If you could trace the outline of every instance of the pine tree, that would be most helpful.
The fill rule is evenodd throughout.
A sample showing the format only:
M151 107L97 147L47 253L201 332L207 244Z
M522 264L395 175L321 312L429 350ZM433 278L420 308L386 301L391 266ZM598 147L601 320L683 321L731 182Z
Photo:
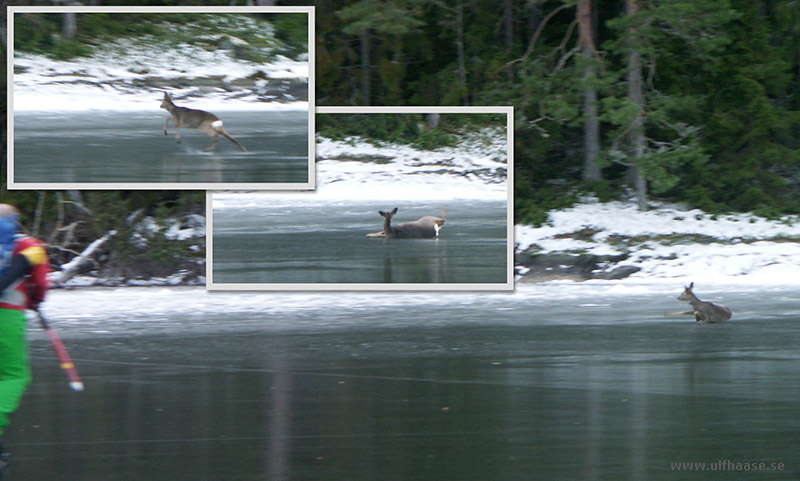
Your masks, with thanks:
M596 75L596 66L590 61L595 57L596 49L595 45L592 12L592 0L580 0L577 5L576 12L576 18L579 28L579 42L582 56L589 60L584 68L582 79L584 83L583 87L584 97L583 101L584 129L584 160L582 178L585 182L598 182L602 180L601 172L597 162L597 158L600 148L600 140L597 92L592 82Z
M361 69L361 89L360 96L362 105L371 105L373 98L372 90L373 78L372 74L373 66L372 51L374 39L386 36L396 40L424 23L418 17L420 0L395 0L391 2L387 2L380 0L361 0L339 9L336 13L346 24L342 31L347 34L358 36L360 45Z
M624 72L624 86L619 86L618 95L604 98L605 120L614 126L607 154L611 159L628 166L639 208L646 209L648 191L662 193L676 187L688 167L704 165L709 157L701 142L702 122L695 114L695 104L704 98L704 93L688 94L678 86L683 82L670 77L670 69L680 69L681 75L691 78L701 78L708 65L730 42L725 28L736 16L726 0L709 0L702 2L688 2L676 0L645 4L635 0L626 0L626 16L608 22L610 27L619 34L617 39L606 43L608 49L624 59L621 68Z
M758 210L767 215L781 203L798 204L785 180L791 178L791 166L800 162L800 153L797 134L800 123L797 104L791 97L796 94L797 83L793 84L792 43L786 41L792 34L791 19L799 19L796 9L792 18L785 3L737 1L733 3L739 15L728 29L731 42L723 55L711 63L706 85L712 85L705 102L706 122L705 135L714 159L707 170L690 171L691 186L686 187L685 194L695 203L709 210ZM798 24L794 24L794 47L797 47Z

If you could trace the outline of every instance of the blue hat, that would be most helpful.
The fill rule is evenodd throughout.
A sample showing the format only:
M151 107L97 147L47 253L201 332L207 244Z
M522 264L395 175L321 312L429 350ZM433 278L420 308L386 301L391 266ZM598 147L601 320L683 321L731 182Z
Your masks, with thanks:
M5 268L6 261L10 258L13 251L19 227L18 221L19 215L15 208L6 204L0 204L0 261Z

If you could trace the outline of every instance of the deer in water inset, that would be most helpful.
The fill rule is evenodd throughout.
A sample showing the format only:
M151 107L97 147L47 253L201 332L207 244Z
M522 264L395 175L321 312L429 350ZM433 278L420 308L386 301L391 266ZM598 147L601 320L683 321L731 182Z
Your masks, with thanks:
M694 315L697 322L714 323L719 323L724 322L730 319L732 315L732 311L729 307L721 305L717 305L707 301L703 301L696 297L693 292L693 281L677 299L681 301L689 302L693 310L677 312L675 314L684 315Z
M437 237L446 220L446 206L443 210L443 217L429 216L425 216L417 220L394 225L391 224L392 219L399 209L395 208L390 212L379 211L379 213L384 219L384 231L367 234L367 237L396 238L432 238Z
M176 125L176 141L181 142L180 127L201 130L213 139L213 143L204 151L213 151L216 147L219 141L219 134L230 140L239 147L243 152L248 151L226 131L223 126L223 122L215 115L210 112L182 107L175 105L170 94L164 93L160 108L167 110L171 116L165 120L164 127L164 134L167 135L167 124L171 121Z

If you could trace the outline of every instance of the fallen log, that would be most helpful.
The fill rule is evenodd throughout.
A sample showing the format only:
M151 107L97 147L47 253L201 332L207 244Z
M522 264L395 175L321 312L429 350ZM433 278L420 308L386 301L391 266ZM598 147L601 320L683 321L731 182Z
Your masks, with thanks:
M81 269L85 264L94 263L91 257L97 251L112 237L118 232L115 230L111 230L102 237L94 241L82 252L77 256L68 262L62 265L60 271L54 273L51 277L51 282L55 285L61 285L65 282L79 273Z

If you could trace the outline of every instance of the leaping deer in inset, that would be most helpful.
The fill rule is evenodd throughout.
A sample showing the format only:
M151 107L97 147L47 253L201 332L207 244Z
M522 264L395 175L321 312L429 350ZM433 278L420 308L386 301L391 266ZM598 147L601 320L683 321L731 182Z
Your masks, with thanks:
M425 216L417 220L394 225L392 225L392 219L399 209L395 208L390 212L379 211L379 213L384 219L384 231L367 234L367 237L394 238L432 238L437 237L446 220L446 207L444 207L442 217L430 216Z
M216 147L219 141L220 134L238 146L244 152L248 151L226 131L223 126L223 122L214 114L206 111L182 107L175 105L170 94L164 93L160 108L167 110L171 115L165 120L164 127L164 134L167 135L167 124L171 121L176 125L176 141L180 143L181 139L179 128L181 127L201 130L213 139L213 143L204 151L213 151Z
M690 303L693 309L689 311L674 312L669 314L688 315L694 315L697 322L714 323L721 323L730 319L732 315L732 311L729 307L722 305L717 305L710 302L700 300L693 292L693 281L677 299L681 301L685 301Z

